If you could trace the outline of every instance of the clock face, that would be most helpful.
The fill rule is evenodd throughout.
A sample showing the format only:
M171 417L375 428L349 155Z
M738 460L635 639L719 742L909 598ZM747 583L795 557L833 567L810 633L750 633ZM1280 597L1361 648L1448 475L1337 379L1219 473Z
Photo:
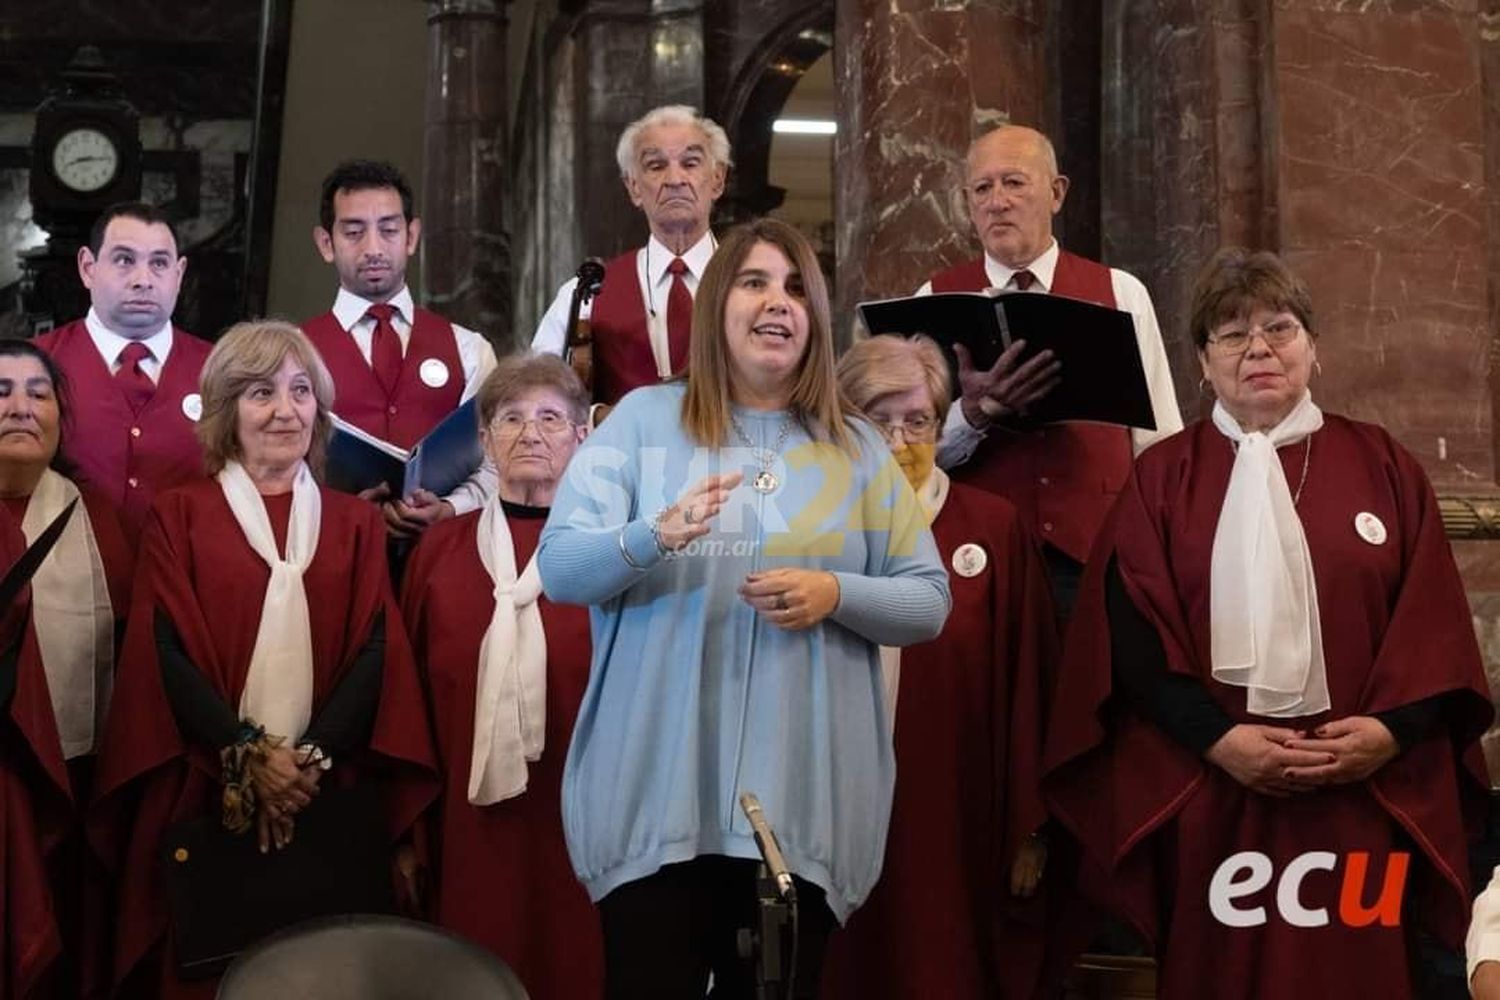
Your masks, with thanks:
M52 168L58 180L73 190L86 193L101 190L115 178L120 166L119 152L113 140L103 132L95 128L83 127L70 130L59 139L52 152Z

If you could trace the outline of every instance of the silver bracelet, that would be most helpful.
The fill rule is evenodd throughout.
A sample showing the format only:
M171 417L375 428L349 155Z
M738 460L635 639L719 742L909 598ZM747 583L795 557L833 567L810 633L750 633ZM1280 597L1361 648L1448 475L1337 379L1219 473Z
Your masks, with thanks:
M625 537L625 532L629 525L628 523L621 528L617 536L618 545L623 559L629 567L637 571L644 571L650 568L648 566L638 563L631 555L626 544ZM653 530L653 538L655 533Z
M659 554L663 560L672 560L677 558L682 554L679 550L668 547L663 541L661 535L661 523L673 507L667 506L659 509L653 516L650 522L651 532Z

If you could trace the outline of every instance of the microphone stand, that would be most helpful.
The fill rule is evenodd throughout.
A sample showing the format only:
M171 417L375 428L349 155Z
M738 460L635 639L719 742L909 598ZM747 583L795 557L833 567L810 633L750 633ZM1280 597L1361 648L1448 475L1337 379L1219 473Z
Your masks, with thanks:
M760 825L765 830L756 829L755 838L763 860L757 865L756 886L757 905L755 926L740 929L737 936L737 949L740 957L751 961L755 966L757 1000L792 1000L797 959L798 914L796 894L788 876L784 885L772 870L778 867L785 875L785 866L773 832L761 822L760 805L753 795L745 793L740 803L753 826Z

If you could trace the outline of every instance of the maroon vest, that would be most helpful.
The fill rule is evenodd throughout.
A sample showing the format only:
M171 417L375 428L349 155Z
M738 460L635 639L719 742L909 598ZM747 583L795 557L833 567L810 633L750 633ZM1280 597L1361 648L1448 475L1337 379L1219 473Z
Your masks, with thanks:
M196 418L201 409L199 374L212 346L174 326L172 347L160 372L156 392L138 415L133 413L124 394L100 354L81 319L37 337L35 342L52 356L70 383L69 417L64 432L64 451L78 468L79 479L107 498L119 510L123 529L132 543L138 538L154 497L160 492L203 475L202 449L195 433ZM186 408L195 411L191 419L184 410L187 397L192 397Z
M641 294L637 265L638 250L631 250L607 262L602 289L592 304L590 323L593 339L594 381L594 402L612 405L634 388L655 384L660 380L649 337L645 304ZM660 302L661 309L665 312L666 302Z
M992 431L966 463L951 470L953 477L1004 496L1016 505L1036 536L1080 562L1086 559L1094 538L1130 472L1134 458L1129 432L1122 427L1082 422L1054 424L1026 432ZM1112 307L1116 306L1108 267L1060 250L1051 293ZM982 258L935 275L932 280L932 292L980 291L990 286Z
M416 307L401 373L394 395L388 399L370 364L363 356L353 336L344 329L331 311L300 324L331 373L335 386L335 414L361 429L402 448L410 448L460 404L466 383L454 329L445 318ZM440 361L446 371L446 380L439 386L429 386L421 377L424 362L432 360Z

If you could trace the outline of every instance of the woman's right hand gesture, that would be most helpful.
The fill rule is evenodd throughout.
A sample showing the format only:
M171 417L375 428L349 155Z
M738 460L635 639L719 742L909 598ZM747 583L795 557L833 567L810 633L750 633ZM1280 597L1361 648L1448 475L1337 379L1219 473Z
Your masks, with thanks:
M1333 757L1329 754L1288 748L1285 743L1303 737L1303 733L1288 728L1251 724L1236 724L1205 752L1205 757L1247 788L1273 797L1289 797L1292 793L1310 791L1312 786L1288 779L1284 771L1290 767L1311 767L1333 763Z
M667 552L679 551L694 540L709 533L711 520L718 515L732 492L743 480L743 472L736 471L707 476L692 487L661 514L656 523L656 533L660 547Z

